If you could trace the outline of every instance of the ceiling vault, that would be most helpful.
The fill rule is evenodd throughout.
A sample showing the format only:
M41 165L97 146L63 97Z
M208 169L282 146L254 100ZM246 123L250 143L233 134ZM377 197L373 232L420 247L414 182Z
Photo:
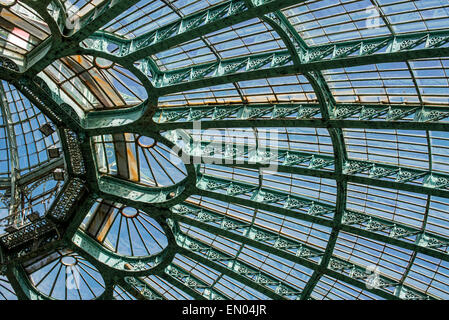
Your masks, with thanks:
M77 16L76 7L63 0L20 1L40 17L34 18L47 36L26 40L33 44L31 50L5 49L0 54L0 78L5 85L0 86L1 135L4 129L9 176L0 176L1 201L9 195L7 219L0 219L0 227L9 227L0 237L0 279L6 279L18 299L41 300L64 298L163 300L178 298L206 300L227 300L241 297L304 300L316 299L325 286L334 281L331 289L346 285L359 296L386 299L440 299L439 292L412 280L418 264L445 266L449 261L449 238L437 221L449 222L441 213L449 198L449 175L444 156L448 146L449 106L427 97L434 87L421 87L427 69L415 67L415 61L440 61L449 55L449 33L447 29L401 32L377 3L380 20L388 32L325 43L324 38L333 35L324 33L315 43L306 16L293 12L298 6L310 10L305 0L228 0L186 15L175 3L162 2L173 15L162 24L154 23L141 29L125 19L142 9L140 1L108 0L84 7ZM244 24L260 26L257 37L269 34L277 46L244 54L231 54L209 39L245 28ZM405 65L396 74L408 73L417 99L406 100L404 78L389 91L387 100L360 99L367 88L385 89L394 78L389 72L381 76L380 65L394 66ZM34 148L59 137L46 159L24 169L20 148L39 131L43 135ZM377 72L379 78L373 86L367 79L360 90L344 86L359 81L357 73ZM266 99L252 98L252 93L265 86L271 87ZM54 275L64 277L66 286L44 285ZM76 288L67 289L67 280L76 265ZM287 81L294 77L304 92L296 94ZM46 214L29 217L34 204ZM239 33L235 33L245 48L252 46ZM54 179L55 186L47 190L44 184ZM232 143L222 143L231 131ZM277 141L264 134L275 131ZM116 30L130 30L131 37ZM276 90L283 86L288 87L287 93ZM39 111L28 115L26 107Z

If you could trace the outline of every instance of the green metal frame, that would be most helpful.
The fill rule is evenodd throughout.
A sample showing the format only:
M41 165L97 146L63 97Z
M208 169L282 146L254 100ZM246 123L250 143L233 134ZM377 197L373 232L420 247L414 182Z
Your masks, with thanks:
M133 39L126 39L98 29L124 12L139 1L106 0L75 23L69 20L60 0L26 1L47 23L53 34L27 55L24 67L20 68L5 56L0 59L0 78L13 84L57 126L64 157L44 165L31 174L20 177L11 170L11 181L0 181L0 188L12 188L39 179L64 163L69 178L44 217L0 238L3 270L20 299L51 299L34 288L21 264L58 248L68 248L82 255L98 269L105 283L105 291L96 299L113 299L114 287L118 286L137 299L161 300L166 298L144 280L144 276L155 275L196 299L229 299L227 295L172 262L176 254L183 255L234 279L272 299L308 299L322 276L326 275L387 299L433 299L433 297L386 275L380 275L378 288L366 288L365 280L370 276L365 267L340 258L333 253L339 233L344 232L393 245L449 262L449 240L427 231L346 208L347 186L349 182L417 193L449 198L449 175L416 168L349 159L347 155L342 128L360 128L449 131L449 107L422 105L337 104L321 72L326 69L449 55L449 31L419 33L308 47L280 10L303 0L231 0L185 17ZM82 54L109 59L131 71L143 84L150 98L139 105L123 110L94 111L84 114L70 106L59 94L58 89L35 75L59 57ZM172 148L181 136L188 139L184 158L188 176L178 184L163 188L152 188L98 172L92 136L126 133L143 134ZM253 18L267 22L279 35L288 49L207 63L162 72L149 57L195 38ZM158 219L170 243L159 255L145 257L128 257L112 252L78 228L97 198L135 207ZM318 103L260 104L239 104L176 108L157 108L157 100L163 95L226 83L294 74L303 73L314 89ZM333 156L283 150L273 154L269 150L245 149L239 158L207 143L195 143L188 132L200 120L202 128L289 127L306 127L327 128L333 147ZM275 163L281 172L336 180L336 204L331 204L236 180L231 181L202 173L191 162L198 156L206 163L213 160L233 160L226 165L260 170ZM193 194L313 222L331 229L326 248L316 247L237 218L232 218L184 201ZM314 270L303 291L214 246L198 240L181 231L180 224L192 226L264 251ZM18 161L14 134L7 125L13 163ZM8 109L3 101L2 114L8 121ZM111 44L118 48L112 52L107 51ZM42 246L34 245L37 236Z

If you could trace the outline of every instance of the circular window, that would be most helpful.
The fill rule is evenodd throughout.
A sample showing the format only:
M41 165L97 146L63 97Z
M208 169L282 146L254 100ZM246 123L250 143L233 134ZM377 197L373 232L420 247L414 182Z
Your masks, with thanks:
M120 212L124 217L129 218L135 218L139 213L137 209L130 207L123 207L120 211Z
M16 0L0 0L0 5L2 6L9 7L14 5L15 3L16 5Z
M143 148L151 148L155 146L156 145L156 141L153 139L149 137L145 136L139 136L137 140L139 146Z

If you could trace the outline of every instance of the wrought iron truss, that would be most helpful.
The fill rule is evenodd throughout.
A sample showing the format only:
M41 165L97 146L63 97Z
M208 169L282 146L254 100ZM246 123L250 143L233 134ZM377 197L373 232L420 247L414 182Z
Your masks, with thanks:
M347 103L337 100L329 82L329 70L448 57L449 30L411 32L312 45L304 40L283 9L303 5L303 0L230 0L184 16L179 9L169 7L178 16L165 24L133 37L123 36L104 27L132 14L138 1L108 0L84 9L84 14L71 16L74 6L58 0L20 1L39 16L47 27L47 36L30 50L18 64L16 56L5 53L0 58L0 78L43 114L56 128L62 155L44 162L24 173L20 171L18 148L7 92L0 88L2 114L11 164L8 178L0 178L0 190L9 190L8 213L0 225L14 227L0 236L1 280L0 294L4 297L4 289L21 299L140 299L159 300L175 298L213 299L254 298L265 299L316 299L330 296L347 298L394 299L439 299L449 297L449 291L408 278L411 273L422 275L416 269L428 267L447 269L449 262L448 218L440 218L446 226L430 227L434 200L442 216L449 197L449 173L433 164L430 132L449 132L449 106L424 102L418 88L419 101L411 103ZM60 82L47 70L56 62L71 56L93 57L92 65L103 59L126 70L144 89L147 97L134 100L125 108L83 110L64 85L84 72L72 75ZM161 55L184 44L206 36L254 19L270 27L284 45L277 49L169 68L159 61ZM164 107L161 101L164 97L210 87L278 77L294 76L303 75L314 97L308 101L235 102ZM426 132L428 162L421 166L412 161L387 162L381 155L359 159L349 136L353 129L357 132ZM37 184L64 167L64 184L52 190L54 198L44 215L26 222L18 218L20 197L38 188ZM264 130L280 128L283 136L298 135L297 130L309 129L326 141L315 152L293 146L295 141L289 140L280 147L262 147L258 134ZM251 143L218 144L208 135L222 134L227 127L241 133L248 128L255 136ZM77 281L73 297L67 287L67 279L75 267L87 289L81 290ZM423 212L418 214L400 199L400 195L423 202ZM319 184L317 192L301 192L292 184L302 182ZM383 214L386 205L394 201L394 214ZM264 172L274 166L276 170L271 181ZM369 208L368 201L380 203L383 198L388 203ZM195 130L199 122L203 137L197 140ZM58 283L59 274L65 274L65 283ZM168 161L171 151L179 162ZM443 277L434 271L431 281ZM356 207L354 201L358 192L362 193ZM290 178L290 186L279 186ZM215 129L218 133L207 133L207 129ZM413 217L400 212L409 210ZM385 255L397 256L388 260Z

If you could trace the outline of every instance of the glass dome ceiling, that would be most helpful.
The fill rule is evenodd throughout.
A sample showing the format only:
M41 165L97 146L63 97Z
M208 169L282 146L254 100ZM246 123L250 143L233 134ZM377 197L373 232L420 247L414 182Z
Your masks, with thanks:
M342 1L266 0L128 1L0 0L0 299L170 299L287 299L310 300L449 299L449 22L449 4L443 0L378 0Z

